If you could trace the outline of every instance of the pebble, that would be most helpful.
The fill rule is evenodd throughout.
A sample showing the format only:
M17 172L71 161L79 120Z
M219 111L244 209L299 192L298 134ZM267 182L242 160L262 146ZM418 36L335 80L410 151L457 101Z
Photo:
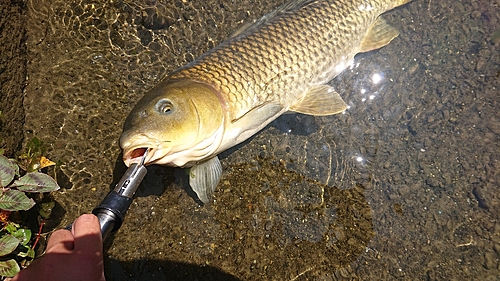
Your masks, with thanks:
M472 192L478 202L479 207L483 208L484 209L488 209L490 208L490 204L489 200L487 196L485 196L483 188L477 186L472 189Z
M497 264L495 256L496 255L492 252L488 252L484 254L485 260L485 267L490 270L495 269L497 268Z
M399 190L399 194L402 196L404 196L408 194L410 190L409 186L405 185L404 185L400 187Z
M494 134L499 135L500 135L500 122L498 120L494 120L493 117L490 123L489 121L487 124L487 126Z
M471 17L474 19L479 19L481 16L481 12L477 10L476 10L471 13Z
M481 58L477 61L475 69L478 72L483 72L483 71L485 68L486 63L486 59L485 58Z
M450 173L444 173L442 176L442 177L444 180L445 185L447 186L451 185L452 181L452 174Z
M432 187L439 187L440 185L440 183L438 179L434 177L429 177L426 181L427 184Z

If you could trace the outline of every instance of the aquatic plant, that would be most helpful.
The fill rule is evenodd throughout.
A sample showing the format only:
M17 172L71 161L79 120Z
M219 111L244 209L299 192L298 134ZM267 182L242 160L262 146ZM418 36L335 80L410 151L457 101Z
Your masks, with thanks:
M34 259L35 254L34 249L41 234L38 233L34 242L32 242L32 233L30 229L21 226L9 220L11 212L25 211L30 209L37 203L27 195L33 193L43 193L58 190L59 186L54 179L47 175L38 171L40 169L49 162L49 166L56 164L42 156L42 144L37 138L34 142L32 139L28 145L28 151L21 154L19 163L0 154L0 223L1 227L0 232L0 276L11 277L17 274L20 270L20 265L24 266ZM43 205L39 214L44 220L48 217L46 209ZM49 202L49 209L53 208L55 202ZM26 172L22 176L20 167ZM43 221L39 231L41 232ZM45 160L45 164L40 162Z

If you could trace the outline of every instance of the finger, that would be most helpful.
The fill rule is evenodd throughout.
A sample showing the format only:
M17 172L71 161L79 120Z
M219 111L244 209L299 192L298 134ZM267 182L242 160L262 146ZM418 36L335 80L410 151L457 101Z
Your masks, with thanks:
M74 246L74 238L70 231L63 229L61 229L56 231L50 236L46 249L46 253L69 253L73 250Z
M102 251L102 236L98 219L95 215L89 214L84 214L75 220L73 227L73 231L75 242L74 250L83 250L88 252L101 253Z

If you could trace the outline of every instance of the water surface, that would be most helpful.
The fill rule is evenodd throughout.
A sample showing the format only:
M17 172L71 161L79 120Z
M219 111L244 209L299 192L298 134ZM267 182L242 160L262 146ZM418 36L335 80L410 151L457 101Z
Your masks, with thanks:
M383 280L497 280L500 270L500 199L497 194L500 181L499 145L500 125L498 90L500 82L500 10L498 1L420 1L416 0L383 16L402 33L387 47L355 57L355 65L331 82L350 107L343 115L316 117L297 114L283 116L247 142L221 155L224 173L213 204L200 207L190 196L184 171L168 168L151 167L121 229L106 245L106 280L335 280L340 279ZM60 226L65 226L81 213L91 211L104 197L124 172L118 141L124 119L139 98L165 75L195 58L224 39L242 23L261 16L283 2L263 3L259 1L72 1L27 1L26 19L28 60L28 82L24 104L26 115L24 130L26 137L37 136L49 145L48 157L66 163L56 173L64 190L54 196L65 213Z

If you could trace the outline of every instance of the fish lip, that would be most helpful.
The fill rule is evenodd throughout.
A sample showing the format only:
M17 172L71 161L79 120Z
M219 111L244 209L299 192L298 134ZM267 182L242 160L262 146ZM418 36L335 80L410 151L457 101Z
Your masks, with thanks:
M139 163L141 162L146 151L148 151L148 154L144 160L144 165L148 164L151 161L154 154L154 149L151 147L146 147L141 146L137 147L128 149L126 153L124 154L123 158L126 165L129 166L133 163Z

